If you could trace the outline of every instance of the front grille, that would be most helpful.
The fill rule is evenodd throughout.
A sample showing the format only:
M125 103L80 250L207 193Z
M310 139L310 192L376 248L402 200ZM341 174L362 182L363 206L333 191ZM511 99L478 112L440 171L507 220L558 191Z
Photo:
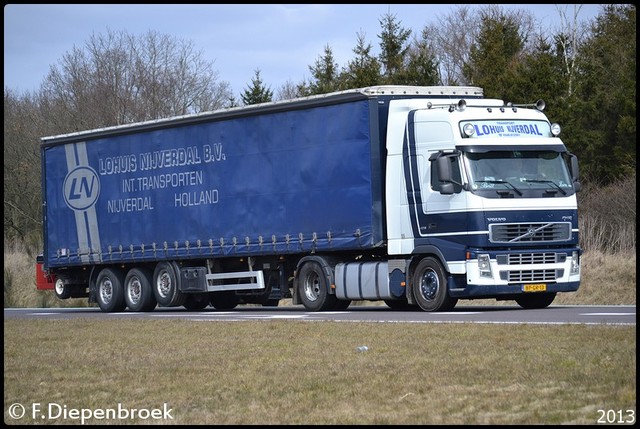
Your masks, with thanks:
M539 223L505 224L493 224L489 225L489 240L493 243L544 243L571 240L571 222L559 222L557 223Z
M551 252L552 253L540 253L518 254L508 254L508 265L538 264L551 264L556 263L556 254Z
M563 270L548 269L546 270L532 270L510 271L502 271L500 274L501 278L511 283L538 282L552 282L562 276Z

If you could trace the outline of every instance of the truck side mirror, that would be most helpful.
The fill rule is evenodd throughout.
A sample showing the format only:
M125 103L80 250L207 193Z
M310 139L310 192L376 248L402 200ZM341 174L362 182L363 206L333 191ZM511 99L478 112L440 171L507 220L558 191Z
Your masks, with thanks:
M454 185L452 182L452 173L451 162L449 157L443 156L439 156L436 160L437 175L438 179L441 183L439 192L444 195L449 195L454 193Z
M448 157L443 156L439 156L436 160L436 164L438 176L438 180L446 183L451 182L452 178L451 162Z
M580 191L581 187L579 180L579 170L577 156L573 155L575 154L570 154L570 170L574 187L576 192Z

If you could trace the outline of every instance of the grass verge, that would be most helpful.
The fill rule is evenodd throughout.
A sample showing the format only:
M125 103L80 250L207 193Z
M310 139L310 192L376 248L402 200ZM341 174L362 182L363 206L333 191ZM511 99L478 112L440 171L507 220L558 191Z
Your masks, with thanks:
M33 404L56 404L53 411L83 409L152 409L170 408L172 418L86 419L83 423L226 424L596 424L602 410L636 410L636 326L537 325L403 324L273 321L257 323L166 320L4 320L4 382L5 424L80 423L79 419L50 418L34 412ZM7 414L10 406L16 402L26 407L26 416L16 420ZM369 347L364 353L356 350L361 344Z

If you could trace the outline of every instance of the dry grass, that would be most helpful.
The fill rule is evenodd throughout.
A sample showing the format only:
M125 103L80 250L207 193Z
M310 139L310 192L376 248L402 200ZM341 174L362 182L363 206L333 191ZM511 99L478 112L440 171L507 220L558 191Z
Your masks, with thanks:
M102 409L122 406L128 408L172 408L173 421L90 420L86 423L260 424L596 424L599 409L616 410L636 409L636 350L635 327L607 326L513 326L441 324L436 325L278 321L260 322L204 322L177 320L88 319L84 320L4 320L4 394L6 423L78 423L60 418L55 421L32 419L31 403L53 403L70 408ZM7 417L7 409L15 401L28 407L27 417L17 421ZM365 344L370 350L357 353L356 347Z
M613 254L607 254L597 251L593 251L584 254L582 258L582 282L579 290L574 293L559 293L553 304L614 305L636 305L636 253L630 251ZM23 249L9 248L5 245L4 260L4 307L33 307L37 308L56 307L83 307L88 305L86 299L71 299L63 301L56 299L52 291L37 291L35 285L34 261ZM513 301L498 301L493 300L468 300L460 301L460 305L514 305ZM375 303L367 301L361 303L369 305L375 304L386 305L382 302ZM280 305L287 305L291 300L283 300Z
M594 251L583 254L581 270L582 268L581 285L577 292L559 294L553 304L614 305L636 305L636 252L622 252L615 254L605 254L598 251Z
M15 245L9 246L5 241L4 252L4 307L22 307L37 308L60 307L87 307L87 299L80 299L58 300L52 291L40 291L36 290L35 258L22 245Z

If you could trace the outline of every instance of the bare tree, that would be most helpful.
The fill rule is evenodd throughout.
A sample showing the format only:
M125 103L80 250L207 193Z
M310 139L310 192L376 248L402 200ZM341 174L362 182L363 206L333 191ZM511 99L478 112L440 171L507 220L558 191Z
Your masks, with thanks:
M139 37L123 32L109 31L105 34L93 34L82 49L77 47L65 54L57 66L53 65L42 87L43 96L60 132L67 132L213 110L224 107L231 97L230 85L225 82L218 82L218 74L213 68L213 63L203 60L201 52L196 51L192 43L150 31Z
M28 93L20 96L5 88L4 93L4 142L3 146L4 160L3 192L4 212L4 230L5 244L16 241L29 244L28 248L39 248L40 226L41 222L40 199L40 155L38 141L41 122L37 106L37 98Z
M300 97L301 95L298 89L298 85L296 85L292 80L287 80L277 91L274 101L288 100Z
M573 92L574 81L576 72L576 60L579 47L583 42L584 34L587 34L584 30L584 24L579 23L578 18L582 5L575 4L571 5L563 5L564 9L560 5L556 5L560 20L560 27L566 31L559 31L556 37L556 42L561 48L563 61L568 82L568 92L567 96L571 96ZM569 6L574 7L570 16L568 10Z
M422 33L425 39L433 49L439 65L441 83L445 85L454 85L465 84L462 70L469 61L470 49L479 31L478 23L473 11L469 5L461 5L448 14L437 18L437 24L426 25Z

